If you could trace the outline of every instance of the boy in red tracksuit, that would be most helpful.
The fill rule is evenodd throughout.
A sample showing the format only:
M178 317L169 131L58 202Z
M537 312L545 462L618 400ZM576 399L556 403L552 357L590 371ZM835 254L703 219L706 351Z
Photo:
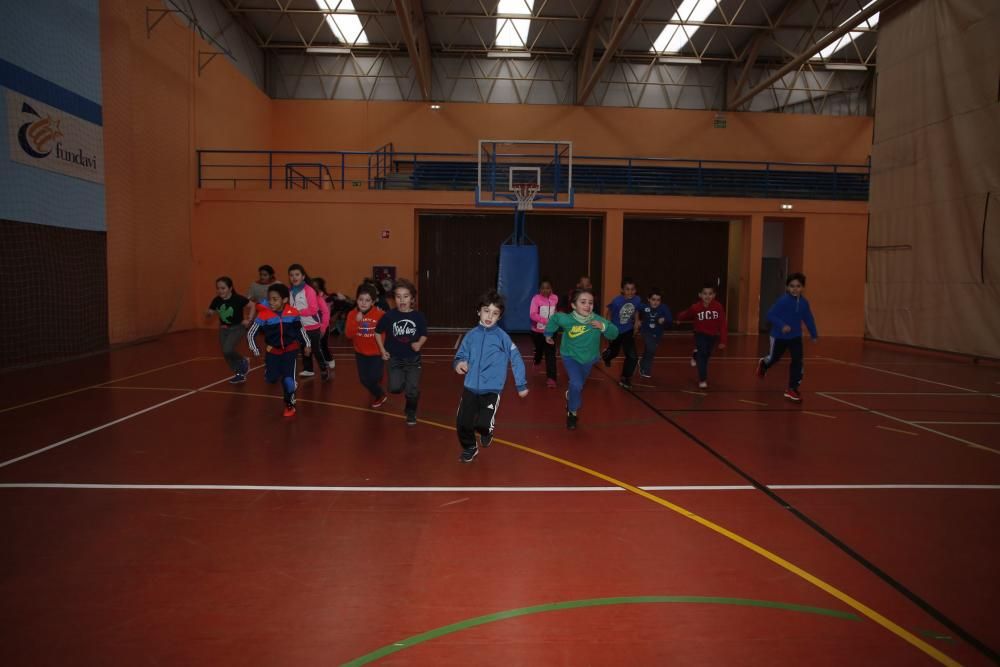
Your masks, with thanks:
M299 311L289 304L290 293L288 287L280 283L269 285L267 295L268 305L256 304L257 315L247 335L249 346L255 356L261 356L254 339L258 330L263 331L266 344L265 371L265 381L270 384L281 382L285 404L284 417L295 417L296 361L300 347L304 344L304 354L307 358L311 353L311 341L302 326Z
M708 388L707 378L708 364L709 359L717 343L720 350L725 349L727 341L727 324L725 310L721 303L715 300L716 293L715 284L711 283L706 283L699 293L700 301L680 313L677 317L677 321L694 320L695 349L694 358L698 371L699 382L698 386L702 389Z

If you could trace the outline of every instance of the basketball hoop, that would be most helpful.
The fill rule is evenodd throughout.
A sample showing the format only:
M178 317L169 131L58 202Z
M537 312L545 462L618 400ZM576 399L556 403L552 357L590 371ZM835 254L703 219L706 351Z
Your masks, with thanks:
M540 185L536 183L520 183L511 185L517 203L516 210L523 211L532 210L534 199L540 189Z

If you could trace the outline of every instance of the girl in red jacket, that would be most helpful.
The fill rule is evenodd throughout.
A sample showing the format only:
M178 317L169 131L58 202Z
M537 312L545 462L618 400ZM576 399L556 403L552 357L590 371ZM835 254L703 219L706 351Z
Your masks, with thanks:
M714 283L705 283L699 294L700 300L677 316L677 321L693 320L694 324L695 350L694 359L698 370L699 388L707 390L708 361L717 343L720 350L725 349L727 341L727 324L725 310L721 303L715 300L716 290Z

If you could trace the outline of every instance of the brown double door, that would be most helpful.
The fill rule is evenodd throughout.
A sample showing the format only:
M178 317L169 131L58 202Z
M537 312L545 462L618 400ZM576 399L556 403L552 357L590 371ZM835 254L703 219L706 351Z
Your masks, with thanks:
M717 299L725 305L726 300L729 234L729 221L626 216L624 223L623 254L623 276L635 279L641 297L645 300L650 286L662 289L664 301L675 315L695 302L704 282L718 283Z
M476 323L476 300L485 291L497 286L500 246L514 232L513 212L499 213L422 213L418 215L418 305L432 327L470 327ZM539 248L539 276L551 280L561 298L573 287L581 274L590 274L595 286L600 286L600 270L603 253L603 217L530 212L526 222L526 234Z

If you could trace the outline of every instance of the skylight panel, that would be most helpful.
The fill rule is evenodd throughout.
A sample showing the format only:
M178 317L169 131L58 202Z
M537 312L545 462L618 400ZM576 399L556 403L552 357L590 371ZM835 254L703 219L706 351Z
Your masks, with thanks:
M678 53L686 45L701 26L679 25L673 23L668 23L663 29L655 41L650 51L663 54ZM685 24L689 22L702 23L717 7L717 0L684 0L671 19L672 22L679 21Z
M530 19L497 18L495 47L503 47L524 48L531 21ZM499 0L496 11L500 15L507 15L532 16L534 0Z
M367 36L364 32L360 18L354 13L346 14L335 13L326 15L326 21L334 35L340 42L349 45L365 45L369 43ZM355 10L352 0L315 0L317 7L322 10L328 10L334 12L351 12Z
M815 55L810 58L813 60L824 60L852 43L864 33L857 31L852 31L847 33L823 49ZM864 23L869 29L873 29L878 25L879 17L879 13L875 12ZM840 27L855 21L855 18L864 10L860 10L840 24ZM875 2L875 0L871 0L863 7L866 8Z

